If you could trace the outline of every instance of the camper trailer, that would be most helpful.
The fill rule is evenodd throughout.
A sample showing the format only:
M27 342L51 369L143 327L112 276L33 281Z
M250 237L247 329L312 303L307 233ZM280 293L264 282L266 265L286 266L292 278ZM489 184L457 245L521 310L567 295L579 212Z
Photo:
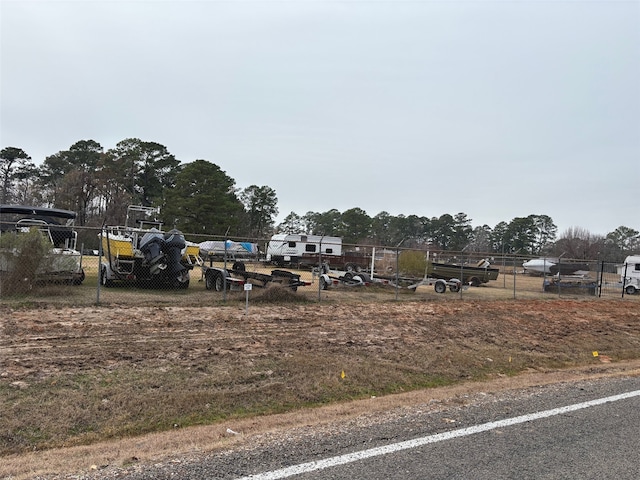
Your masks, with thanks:
M625 293L630 294L634 294L640 292L640 255L632 255L625 258L624 264L618 266L618 270Z
M319 258L320 253L325 261L330 262L332 257L339 258L342 254L342 239L339 237L312 235L300 234L274 234L268 243L266 251L266 260L279 266L290 265L304 266L317 265Z

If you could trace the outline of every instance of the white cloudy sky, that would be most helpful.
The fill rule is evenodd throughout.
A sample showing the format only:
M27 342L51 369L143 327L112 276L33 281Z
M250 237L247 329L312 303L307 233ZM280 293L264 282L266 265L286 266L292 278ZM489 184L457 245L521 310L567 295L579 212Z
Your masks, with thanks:
M640 231L640 1L515 0L507 1L299 0L255 1L101 0L1 0L1 118L0 147L13 146L24 149L36 163L78 141L92 138L108 150L126 137L162 143L183 163L203 158L220 166L240 187L268 185L277 191L280 221L286 214L360 207L372 217L380 212L430 217L465 212L477 227L532 214L550 215L561 231L576 226L603 235L623 224Z

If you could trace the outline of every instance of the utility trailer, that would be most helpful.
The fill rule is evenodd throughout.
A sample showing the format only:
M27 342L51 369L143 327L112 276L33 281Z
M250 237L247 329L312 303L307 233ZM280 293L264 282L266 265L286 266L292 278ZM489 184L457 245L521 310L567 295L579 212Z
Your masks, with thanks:
M592 278L581 276L568 275L564 276L557 276L544 278L543 287L544 292L553 293L560 293L580 295L596 295L597 287L597 281Z
M396 287L415 291L420 286L429 286L433 285L436 293L445 293L447 288L452 292L459 292L461 288L467 288L469 285L464 285L458 279L454 278L448 280L426 276L421 279L406 277L400 277L380 275L371 276L367 273L350 271L344 272L336 272L332 273L327 265L325 264L322 272L319 276L320 285L321 289L326 290L333 286L340 286L351 287L358 286L379 285Z
M445 293L448 288L452 292L456 293L460 291L461 288L464 289L468 288L468 284L463 285L461 281L455 278L450 279L446 280L439 278L426 277L416 283L410 285L405 288L414 291L420 286L433 286L436 293Z
M371 280L368 274L359 272L359 273L350 270L345 272L341 272L331 271L326 263L323 267L322 272L319 276L320 288L323 290L327 290L331 287L339 286L350 287L364 286L370 284Z
M421 279L409 277L397 277L391 276L377 275L370 281L373 283L380 283L392 286L407 289L415 292L419 286L433 286L436 293L445 293L447 289L454 293L459 292L461 288L466 289L471 284L463 284L458 278L449 278L447 279L431 277L427 275Z
M234 262L232 268L228 269L221 267L202 265L201 267L206 289L220 292L225 290L236 291L243 290L245 284L249 283L257 287L266 287L270 284L277 284L297 292L298 287L310 285L310 283L302 280L300 275L286 270L272 270L270 274L258 272L247 271L244 262Z

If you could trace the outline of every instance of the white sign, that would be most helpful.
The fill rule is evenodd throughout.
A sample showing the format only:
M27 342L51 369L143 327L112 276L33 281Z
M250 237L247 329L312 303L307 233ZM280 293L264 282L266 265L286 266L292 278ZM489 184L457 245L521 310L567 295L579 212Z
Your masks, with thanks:
M250 283L245 283L244 286L244 291L251 291L252 289L252 284Z

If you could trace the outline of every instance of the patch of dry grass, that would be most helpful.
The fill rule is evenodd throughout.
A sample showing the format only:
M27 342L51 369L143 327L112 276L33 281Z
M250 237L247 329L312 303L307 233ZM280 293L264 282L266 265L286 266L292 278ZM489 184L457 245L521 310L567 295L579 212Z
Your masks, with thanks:
M167 308L49 310L13 312L3 322L5 360L1 360L0 399L0 454L9 454L98 441L285 411L367 397L489 378L495 375L513 375L529 369L561 368L593 363L592 350L600 350L618 360L640 357L639 327L631 319L639 314L628 304L614 304L624 316L612 316L613 305L596 302L475 303L471 302L360 304L351 311L335 304L322 305L298 303L298 294L277 285L263 290L265 302L243 315L237 307L223 309Z

